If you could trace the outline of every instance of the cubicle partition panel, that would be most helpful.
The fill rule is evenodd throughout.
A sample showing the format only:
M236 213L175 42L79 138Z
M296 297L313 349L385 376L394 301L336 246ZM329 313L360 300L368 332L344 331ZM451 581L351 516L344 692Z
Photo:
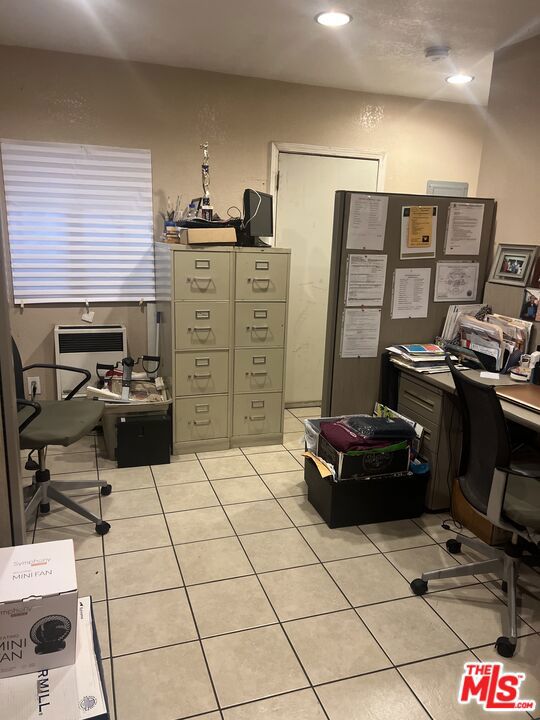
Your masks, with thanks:
M371 194L337 191L335 201L325 356L322 412L327 416L371 411L380 394L380 354L389 345L411 343L431 343L441 331L450 304L480 303L489 268L496 204L493 199L462 198L384 193Z

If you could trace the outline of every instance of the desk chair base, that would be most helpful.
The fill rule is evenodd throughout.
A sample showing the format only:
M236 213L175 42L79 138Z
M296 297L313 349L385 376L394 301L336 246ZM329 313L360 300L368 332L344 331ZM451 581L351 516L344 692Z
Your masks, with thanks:
M107 534L111 525L90 512L84 507L63 493L60 488L67 490L99 487L101 495L109 496L113 487L105 481L96 480L92 481L56 482L50 480L50 472L44 467L45 459L45 450L39 450L39 465L40 469L36 471L32 487L33 493L25 509L25 520L31 519L39 508L40 514L47 514L50 510L50 499L54 500L74 512L94 523L96 531L99 535Z
M411 589L415 595L424 595L428 590L428 582L432 580L482 574L496 572L502 579L502 589L507 595L507 606L508 636L500 636L495 643L495 647L499 655L503 657L512 657L515 653L517 642L517 617L516 598L517 580L519 572L520 553L516 545L512 543L507 549L501 549L490 546L477 539L458 534L455 539L447 540L447 547L454 555L461 550L461 544L483 553L487 560L469 563L423 573L421 577L414 580L410 583Z

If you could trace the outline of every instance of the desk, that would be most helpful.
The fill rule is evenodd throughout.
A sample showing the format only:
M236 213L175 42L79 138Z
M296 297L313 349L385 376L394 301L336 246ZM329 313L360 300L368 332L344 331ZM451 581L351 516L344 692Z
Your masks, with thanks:
M391 364L396 382L391 383L396 390L386 397L386 403L404 415L420 423L425 430L421 452L431 464L432 476L426 499L426 506L431 510L439 510L450 507L449 485L457 475L459 463L461 440L461 423L454 382L450 372L429 375L417 373ZM540 414L528 409L506 401L501 401L501 406L507 419L540 433ZM498 380L480 378L480 372L476 370L467 370L464 374L479 382L490 385L515 385L515 381L503 376Z

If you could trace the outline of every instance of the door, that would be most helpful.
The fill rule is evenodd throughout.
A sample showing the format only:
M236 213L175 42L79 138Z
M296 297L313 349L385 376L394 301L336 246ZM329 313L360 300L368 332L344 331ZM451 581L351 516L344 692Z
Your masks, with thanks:
M376 192L379 169L379 160L281 152L278 159L279 181L276 205L276 246L291 248L291 273L286 368L285 403L290 406L319 403L322 397L322 386L334 201L334 195L337 190Z

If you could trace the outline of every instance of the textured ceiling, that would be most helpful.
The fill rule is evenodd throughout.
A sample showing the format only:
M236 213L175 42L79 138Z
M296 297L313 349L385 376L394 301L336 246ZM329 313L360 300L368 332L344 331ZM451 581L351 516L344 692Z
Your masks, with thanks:
M540 33L540 0L340 0L338 7L320 0L0 0L0 44L14 45L124 59L341 88L462 102L487 103L493 52L500 47ZM319 26L312 19L318 12L331 8L348 11L355 18L350 25L338 29ZM433 63L423 58L426 45L445 44L453 49L449 60ZM475 75L475 82L467 87L452 87L443 81L447 75L460 70Z

